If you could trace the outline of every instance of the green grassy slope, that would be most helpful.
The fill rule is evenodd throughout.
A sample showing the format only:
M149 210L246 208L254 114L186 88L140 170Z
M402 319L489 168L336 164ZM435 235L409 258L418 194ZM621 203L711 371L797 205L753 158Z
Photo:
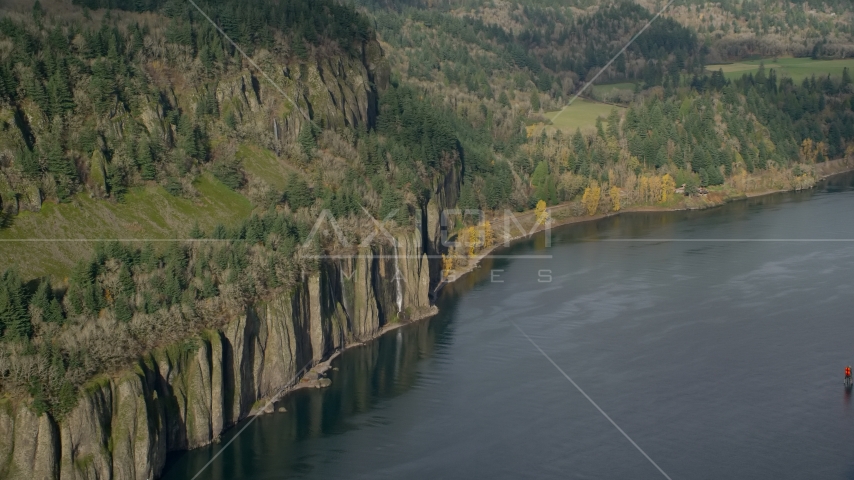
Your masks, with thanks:
M814 60L810 58L780 58L775 61L771 59L747 61L718 65L708 65L707 70L712 71L723 70L725 77L729 79L740 78L743 74L756 73L763 62L767 71L773 68L778 72L778 78L783 76L790 77L797 82L814 75L818 77L827 75L840 76L845 68L854 69L854 59L820 60Z
M10 225L0 231L0 265L16 266L30 277L51 274L63 279L77 260L90 257L94 241L101 239L159 239L186 238L195 222L209 230L218 223L229 225L237 223L251 213L252 205L245 197L229 189L207 173L199 178L192 184L199 196L190 199L172 196L161 187L152 185L130 189L122 204L94 199L83 193L76 195L71 202L62 204L46 202L40 212L23 212L10 220Z
M554 126L566 132L573 133L578 127L583 130L592 129L595 125L597 118L601 117L605 119L613 108L621 108L610 105L591 101L585 99L579 98L571 105L566 108L556 117L554 117L559 111L546 112L545 116L552 121Z
M236 153L236 158L241 161L244 169L247 173L253 175L279 190L283 189L291 172L296 172L297 170L290 166L279 160L272 151L264 149L248 143L245 143L240 145Z

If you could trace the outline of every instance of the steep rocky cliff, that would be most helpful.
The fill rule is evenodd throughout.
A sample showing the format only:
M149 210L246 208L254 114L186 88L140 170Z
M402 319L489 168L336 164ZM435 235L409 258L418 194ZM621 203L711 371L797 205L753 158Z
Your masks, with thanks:
M309 116L319 125L334 129L344 127L364 128L373 126L376 122L378 91L389 86L390 68L378 43L367 42L362 46L360 57L335 56L313 58L310 62L282 66L271 57L263 56L258 61L263 64L269 63L270 67L265 69L267 78L256 77L248 71L219 81L215 90L217 103L222 106L223 116L234 114L239 121L239 129L242 134L259 144L277 151L293 141L306 121L304 114ZM196 96L204 96L204 91L197 91ZM155 112L154 118L166 117Z
M204 129L211 138L205 148L229 138L253 143L279 153L294 141L309 118L318 126L331 129L355 128L363 130L376 124L378 93L389 85L390 67L377 40L359 42L352 52L317 52L301 60L259 49L252 61L263 69L224 67L214 78L200 74L193 65L182 68L156 58L142 57L131 60L147 87L126 90L122 101L114 100L115 106L106 113L94 114L90 107L94 101L85 86L94 81L82 73L72 92L78 105L65 122L58 123L29 99L11 104L0 94L0 190L0 214L16 215L23 211L40 211L44 200L57 200L57 180L28 171L22 152L32 152L37 158L51 139L62 139L64 143L57 145L70 162L68 172L79 184L72 190L85 191L97 198L110 197L110 173L119 167L127 169L124 187L139 186L156 178L161 184L166 176L175 176L165 168L176 148L186 150L188 133L178 130L176 113L181 112L185 121ZM146 145L156 145L153 167L160 172L138 176L136 145L143 140ZM196 169L203 169L212 156L197 152ZM95 138L88 147L82 146L78 140L81 136ZM192 160L179 169L182 175L191 170ZM209 104L211 109L207 115L197 106Z
M454 164L445 174L434 181L431 198L422 208L422 223L421 227L422 241L425 246L425 251L433 258L437 258L447 251L443 244L447 239L448 232L447 228L453 225L453 219L446 218L443 225L443 212L456 207L461 188L462 174L459 164ZM430 263L430 272L431 286L435 286L441 278L441 262L436 261Z
M248 415L261 399L270 398L295 382L295 375L343 347L375 337L384 325L420 317L429 311L429 268L419 232L397 238L397 248L390 246L363 247L351 258L322 261L318 272L308 277L299 288L246 306L245 313L220 329L208 331L178 344L151 353L121 375L95 379L82 391L76 407L59 422L45 414L37 415L27 401L0 403L0 479L118 479L143 480L156 477L162 470L167 452L197 447L213 442L223 430Z

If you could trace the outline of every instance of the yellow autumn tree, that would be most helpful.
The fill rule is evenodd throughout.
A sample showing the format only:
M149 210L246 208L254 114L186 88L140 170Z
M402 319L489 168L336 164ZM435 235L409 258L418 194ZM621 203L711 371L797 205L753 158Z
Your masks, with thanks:
M536 207L536 220L537 224L541 224L544 225L549 218L549 214L547 210L546 202L543 200L538 200Z
M451 268L452 270L459 266L464 264L462 256L457 253L456 247L451 247L449 250L449 257L451 261Z
M649 201L653 203L660 202L662 197L661 178L657 176L653 176L649 178Z
M442 254L442 264L443 276L448 277L453 270L454 266L454 260L452 256L448 255Z
M468 248L469 256L472 257L475 255L476 248L479 242L479 236L478 231L473 225L467 228L468 234Z
M620 200L620 190L616 185L610 187L609 194L611 199L612 207L613 211L617 212L621 209Z
M816 163L819 153L825 157L827 156L827 145L823 142L814 143L810 138L806 138L801 145L801 154L806 163Z
M808 163L814 163L815 159L814 146L813 142L811 138L807 138L802 141L801 147L801 154L804 160Z
M649 179L646 175L642 175L639 180L638 185L638 191L639 201L644 204L649 202Z
M601 188L596 180L591 180L590 185L585 190L582 199L582 201L589 215L594 215L597 211L601 195Z
M666 202L672 195L675 191L676 186L673 177L669 174L665 174L661 179L661 201Z
M491 224L489 220L485 220L482 224L483 236L483 244L484 248L490 248L493 244L493 237L494 233L492 229Z

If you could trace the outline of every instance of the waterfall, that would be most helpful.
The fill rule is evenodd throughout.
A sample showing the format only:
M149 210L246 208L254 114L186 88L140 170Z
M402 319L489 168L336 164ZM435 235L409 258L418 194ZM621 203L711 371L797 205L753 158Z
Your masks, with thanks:
M349 294L348 290L347 285L344 280L343 264L339 270L339 280L341 288L342 305L343 305L346 314L349 319L353 318L354 313L350 305L348 305L349 301Z
M403 296L401 282L401 275L399 267L397 247L398 243L396 239L393 245L394 251L395 282L396 286L396 301L398 309L398 313L402 312L403 300Z

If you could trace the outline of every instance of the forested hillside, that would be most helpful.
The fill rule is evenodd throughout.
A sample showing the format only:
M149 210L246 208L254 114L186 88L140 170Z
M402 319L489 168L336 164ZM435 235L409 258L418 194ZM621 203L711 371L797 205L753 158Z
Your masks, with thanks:
M447 170L489 163L490 142L480 143L475 130L410 87L389 82L388 67L365 18L338 3L291 0L266 4L201 3L265 73L252 69L240 53L186 2L110 4L131 9L97 9L98 2L71 7L59 1L8 10L0 23L3 118L0 145L4 228L0 234L80 238L69 220L80 210L100 212L97 201L109 207L102 230L93 229L95 238L126 237L128 232L109 229L127 223L131 236L210 239L214 242L108 243L56 242L42 248L25 243L4 243L4 258L9 259L0 290L0 371L3 392L32 394L38 407L59 418L74 404L76 388L96 373L121 367L156 346L172 344L241 310L249 300L298 287L314 269L322 244L302 246L321 207L333 211L350 239L374 230L363 209L375 216L407 228L421 218L421 209ZM228 203L222 213L205 206L220 201L223 187L252 202L255 213L235 222ZM36 279L28 267L69 258L76 262L62 274ZM171 221L149 201L184 210ZM46 228L26 231L42 217ZM139 218L152 218L152 229Z
M756 73L731 80L706 68L710 59L762 53L769 35L795 35L800 49L782 48L780 54L830 55L851 40L850 7L839 3L773 3L763 11L750 1L681 5L655 22L598 80L628 83L630 90L615 100L610 115L584 129L562 130L545 113L561 109L655 13L660 6L627 2L489 1L436 2L359 0L354 4L329 0L209 1L198 4L245 52L252 63L187 2L82 0L71 5L57 0L4 7L0 28L0 195L2 206L1 239L66 238L185 239L179 242L2 243L0 255L8 265L0 283L0 393L32 396L38 409L61 419L74 405L79 386L100 373L120 370L157 346L176 345L273 292L294 292L319 270L317 255L341 248L330 236L304 244L321 209L330 211L353 244L377 229L365 213L389 221L387 229L410 233L427 223L428 210L452 207L523 211L569 201L582 214L699 200L701 190L732 197L753 190L809 187L815 181L815 163L852 154L854 114L851 74L815 76L798 83L778 75L770 62ZM464 218L453 227L452 236L471 224ZM87 224L80 212L106 220ZM681 185L688 197L674 197Z
M852 37L847 19L852 13L851 5L802 2L793 3L757 2L691 3L676 5L642 34L596 82L632 82L635 93L618 91L610 97L629 109L617 108L585 132L548 127L552 115L544 112L561 109L662 6L618 2L594 5L576 2L522 1L387 2L366 0L358 2L377 25L377 34L403 79L443 98L462 117L491 134L500 157L510 162L506 168L498 161L494 176L484 183L469 177L462 187L461 201L468 207L526 209L543 199L552 204L581 197L592 178L599 185L615 186L630 200L649 196L637 194L641 178L668 174L689 189L721 184L735 172L766 172L767 188L810 182L801 176L809 169L793 169L793 163L842 157L853 135L850 74L812 77L801 83L782 77L770 61L759 73L728 81L720 72L705 69L710 57L719 60L736 35L731 30L716 35L715 18L721 11L744 23L754 39L782 33L802 36L801 43L811 54L813 47L850 43ZM781 23L779 16L808 16L810 21ZM519 138L521 125L543 125L528 129L530 139ZM509 203L503 189L513 186ZM745 50L742 55L762 53Z
M786 0L782 1L761 1L681 2L673 5L671 15L680 23L695 29L710 49L708 57L713 62L742 59L751 56L771 57L776 56L812 56L816 58L836 58L854 55L851 38L854 33L854 10L851 3L843 1Z
M396 3L394 8L386 8L382 2L364 2L374 19L380 38L390 46L387 53L406 80L416 83L435 95L448 96L457 110L461 110L477 125L486 125L502 142L512 138L527 113L555 107L567 99L602 68L607 62L654 14L631 2L619 2L596 9L586 14L568 6L543 6L536 2L521 4L501 2L481 2L470 8L424 8L417 2ZM651 84L674 81L680 73L702 71L696 34L667 18L653 24L602 77L601 81L616 81L622 79L642 79Z
M595 134L585 135L578 131L573 135L540 133L523 150L527 154L516 157L515 167L519 171L530 172L535 199L554 204L580 196L595 181L596 185L617 187L608 194L622 199L622 205L653 203L666 199L670 192L662 192L660 177L668 174L678 186L685 184L687 193L696 192L699 187L723 185L742 192L758 188L779 189L804 188L814 183L812 169L816 162L852 155L854 135L854 115L851 78L846 75L839 79L809 80L798 86L789 79L781 80L763 69L757 76L749 75L733 82L725 80L721 73L693 78L690 89L684 88L677 94L655 89L627 109L622 119L615 108L607 121L597 124ZM465 186L462 198L473 204L487 204L477 189L468 194ZM751 186L745 183L750 173L765 177L764 184Z
M64 7L58 2L52 16L36 1L29 16L11 13L0 21L0 31L6 47L0 67L0 94L9 108L4 108L2 152L8 164L14 163L23 176L6 180L9 189L24 197L24 205L37 208L41 198L63 202L84 189L97 196L120 199L129 187L145 181L158 181L172 193L181 194L183 177L209 167L227 185L238 188L243 181L239 168L217 153L213 144L248 135L243 129L246 113L221 88L242 70L243 60L237 50L185 2L128 3L162 11L157 16L72 9L70 18L60 14ZM284 61L308 62L310 52L320 49L346 56L359 56L372 35L364 21L350 9L331 2L289 1L281 15L270 15L271 4L245 9L237 2L205 5L250 54L257 49L276 52ZM295 106L283 99L277 107L284 116L291 108L306 109L307 102ZM254 77L249 95L261 88ZM101 5L96 1L80 3L92 9ZM291 83L308 80L297 75Z

